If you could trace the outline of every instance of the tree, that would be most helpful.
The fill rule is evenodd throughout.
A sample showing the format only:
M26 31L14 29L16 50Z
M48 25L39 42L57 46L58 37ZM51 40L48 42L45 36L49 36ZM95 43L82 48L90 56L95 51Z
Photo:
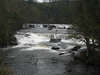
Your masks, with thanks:
M99 6L100 8L100 1L98 0L79 0L77 4L74 5L76 5L76 9L75 7L73 11L75 13L71 14L73 15L73 24L75 28L75 29L78 33L78 34L83 36L87 47L88 56L89 60L92 56L95 56L95 52L98 45L100 48L99 44L100 46L100 42L97 41L100 41L99 33L100 31L99 32L100 28L100 21L99 23L100 15L97 13L100 13Z

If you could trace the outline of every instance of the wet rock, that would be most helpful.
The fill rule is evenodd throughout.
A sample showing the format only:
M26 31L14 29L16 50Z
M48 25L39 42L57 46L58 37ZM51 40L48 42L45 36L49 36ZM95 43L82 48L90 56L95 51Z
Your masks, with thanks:
M59 55L62 55L66 53L64 53L59 53Z
M4 39L1 41L0 42L0 48L4 48L8 46L17 45L17 39L12 35L11 34L8 38Z
M52 25L48 26L48 30L52 30L53 28L57 28L55 27L57 26Z
M30 34L25 34L25 38L26 37L30 36Z
M35 28L35 25L29 25L29 28Z
M51 49L55 50L59 50L60 48L56 46L52 47Z
M75 47L70 50L72 51L78 51L78 49L82 48L80 47L82 46L79 45L75 46Z
M13 36L12 36L9 41L9 45L17 45L17 39Z
M44 24L43 27L46 28L49 26L46 24Z
M61 41L61 39L50 39L50 42L56 43Z

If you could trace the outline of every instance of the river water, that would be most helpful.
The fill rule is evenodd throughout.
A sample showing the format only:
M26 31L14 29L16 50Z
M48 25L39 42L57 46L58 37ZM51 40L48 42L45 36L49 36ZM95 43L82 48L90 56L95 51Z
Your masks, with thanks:
M57 29L49 30L46 28L41 27L33 28L23 29L18 31L15 36L17 39L18 43L19 44L10 48L9 47L9 52L10 51L8 55L7 64L12 68L13 74L14 75L86 75L90 74L87 72L86 66L82 65L76 65L72 66L71 61L72 63L73 59L70 53L67 52L73 47L78 44L84 44L78 40L69 38L67 38L69 34L67 32L68 25L67 28L63 29ZM57 30L57 37L62 38L61 42L55 43L50 42L50 36L56 32L56 30ZM60 48L61 49L57 50L50 49L54 46L56 46ZM66 53L63 55L59 55L59 53L63 53L61 52ZM72 72L68 72L71 70L72 68ZM91 73L90 75L92 75Z

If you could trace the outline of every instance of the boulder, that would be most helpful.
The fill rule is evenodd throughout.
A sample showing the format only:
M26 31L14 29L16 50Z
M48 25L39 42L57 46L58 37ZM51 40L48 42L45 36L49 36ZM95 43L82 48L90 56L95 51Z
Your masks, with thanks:
M51 49L55 50L59 50L60 48L56 46L52 47Z
M17 39L13 36L12 36L9 41L9 45L17 45Z
M71 49L71 51L78 51L79 48L80 50L81 46L79 45L76 46Z

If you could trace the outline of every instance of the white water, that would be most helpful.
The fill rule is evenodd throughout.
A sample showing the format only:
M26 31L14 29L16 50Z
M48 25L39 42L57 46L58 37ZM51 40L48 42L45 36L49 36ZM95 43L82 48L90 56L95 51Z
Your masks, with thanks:
M50 50L52 46L59 46L60 44L61 49L64 50L64 49L67 50L78 44L82 44L83 43L78 40L74 39L66 39L64 38L68 36L67 32L67 28L68 28L70 27L66 25L66 29L58 29L48 30L47 28L42 28L41 25L39 29L39 27L30 29L25 29L21 30L18 32L17 33L15 36L16 37L18 41L18 45L16 46L14 46L14 48L19 47L23 47L27 48L23 50L27 50L42 49L49 49ZM55 36L62 38L62 41L57 43L51 43L49 42L50 38L50 35L56 33L56 30L57 30L57 35ZM62 25L61 26L59 25L56 26L61 27ZM55 52L52 50L51 50L51 51Z

